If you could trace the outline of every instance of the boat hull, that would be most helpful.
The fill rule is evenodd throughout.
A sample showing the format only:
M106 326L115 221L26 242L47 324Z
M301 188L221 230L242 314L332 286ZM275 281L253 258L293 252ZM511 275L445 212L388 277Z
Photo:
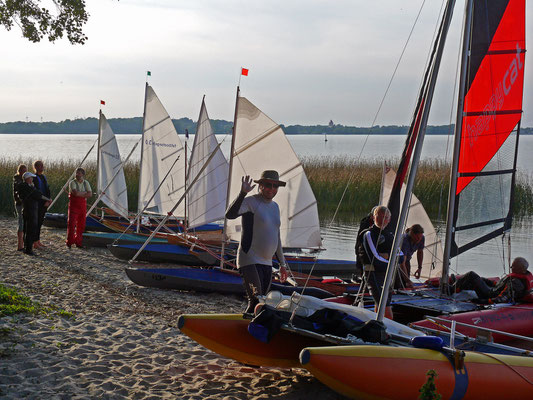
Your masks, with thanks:
M248 365L287 368L301 367L297 357L303 348L313 346L323 346L328 344L324 341L302 336L281 329L268 343L263 343L252 336L247 330L250 320L244 319L242 314L198 314L196 315L180 315L178 322L178 328L192 339L203 346L223 356Z
M192 268L126 268L125 270L128 277L136 284L147 287L153 287L165 289L184 290L189 290L203 292L213 292L225 294L229 294L244 295L244 288L242 279L238 272L216 269ZM288 284L272 283L271 290L276 290L285 295L290 295L295 291L301 293L303 290L308 295L323 299L331 297L332 293L320 288L310 287L304 288L300 286L296 287Z
M300 354L300 363L318 379L334 390L348 397L360 399L415 399L420 397L419 390L427 380L426 373L433 369L437 375L435 380L436 390L444 399L452 398L455 390L456 398L483 400L511 398L530 398L532 391L530 382L533 381L533 358L529 357L494 355L465 351L464 368L456 374L450 360L439 351L406 347L378 346L330 346L318 348L306 348Z
M179 245L163 244L148 244L139 255L137 258L138 261L143 261L157 263L173 263L182 265L199 266L207 266L211 264L205 262L204 260L189 252L187 248ZM133 244L117 245L109 245L107 246L111 253L116 257L125 260L131 260L140 248L141 248L142 244Z
M465 335L472 337L476 337L479 329L484 328L499 330L514 334L531 337L533 336L533 304L527 303L522 304L510 305L498 305L491 309L473 311L457 314L443 316L439 317L451 321L460 322L476 326L476 328L472 328L459 325L456 325L456 331ZM442 322L434 323L428 320L423 320L412 323L413 326L425 327L438 330L445 330L444 326L449 328L451 323ZM491 338L498 343L502 343L514 340L514 338L501 334L493 333Z

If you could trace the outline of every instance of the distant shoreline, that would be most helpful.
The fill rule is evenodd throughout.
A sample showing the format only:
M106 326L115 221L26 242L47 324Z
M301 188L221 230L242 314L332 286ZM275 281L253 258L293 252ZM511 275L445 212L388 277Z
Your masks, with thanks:
M59 122L25 122L21 121L0 123L0 134L96 134L98 130L98 118L87 118L85 119L66 120ZM299 125L281 125L286 135L406 135L409 130L408 126L389 125L385 126L362 127L339 125ZM131 118L110 118L108 121L115 134L140 134L142 130L142 117L133 117ZM189 118L172 119L177 132L181 134L188 132L193 135L196 131L196 122ZM215 134L229 134L232 130L233 122L213 119L211 124ZM453 132L453 125L428 125L425 134L432 135L447 135ZM521 127L521 134L533 134L533 128Z

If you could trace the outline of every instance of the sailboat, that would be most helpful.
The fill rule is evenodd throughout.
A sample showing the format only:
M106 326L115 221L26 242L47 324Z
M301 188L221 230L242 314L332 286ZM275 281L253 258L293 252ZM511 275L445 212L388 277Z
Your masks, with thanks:
M240 96L237 88L236 110L229 171L228 194L221 209L225 211L225 205L228 200L236 197L240 191L241 177L245 175L259 176L264 169L275 168L281 172L280 176L288 185L275 198L281 209L281 221L280 236L285 249L308 249L317 250L321 248L321 240L316 200L301 164L284 133L281 127L247 99ZM143 261L185 263L189 266L195 262L191 257L197 256L196 265L219 265L219 253L223 252L226 259L234 256L235 245L240 238L240 221L233 220L226 223L224 233L226 238L233 241L233 249L212 247L210 252L203 252L201 247L195 248L192 255L187 246L172 246L160 244L150 245L148 251L139 253L138 259ZM318 259L313 256L288 255L286 261L291 269L299 273L314 273L318 275L330 275L351 276L354 269L354 262L350 260ZM131 259L141 246L130 244L111 248L114 255L124 259ZM209 165L213 168L222 163L214 162L214 157L203 174L210 175ZM197 129L202 129L203 124L199 124ZM138 269L130 273L141 273ZM195 194L193 185L191 192ZM195 175L190 172L189 176Z
M354 307L341 309L347 314L337 317L340 327L351 334L324 334L316 320L312 325L298 318L311 314L313 307L330 310L339 309L304 296L284 297L271 292L265 300L268 313L273 307L284 312L263 322L259 313L252 323L237 315L182 315L178 322L179 328L197 342L218 353L252 365L295 367L294 355L300 353L299 363L325 384L345 395L355 398L411 399L419 397L419 390L425 381L425 373L430 369L435 370L439 378L436 382L437 391L447 398L486 399L508 398L510 392L516 397L530 397L533 374L533 360L529 352L493 343L486 343L462 336L452 329L452 333L434 337L393 326L390 321L383 317L388 292L392 279L399 240L395 240L378 315L366 310L357 311ZM431 72L425 90L424 106L415 115L421 129L414 149L413 161L396 230L396 239L404 229L432 96L445 38L450 25L455 1L449 0L444 12L434 53L429 68ZM470 20L486 26L485 16L490 14L490 20L498 22L493 14L495 8L500 10L499 19L503 19L508 13L513 14L513 25L524 24L524 0L495 1L491 2L476 1L476 6L469 0L466 7L465 44L470 37ZM516 52L509 54L502 48L488 55L516 57ZM376 329L374 338L368 341L366 327ZM269 333L269 327L282 327L273 337ZM372 324L364 323L368 318L377 320ZM465 53L476 54L465 45ZM314 343L303 349L306 343Z
M523 68L525 45L525 0L480 1L468 0L466 4L462 69L455 136L454 158L450 190L442 285L446 288L449 259L509 229L512 215L512 189L516 167L516 153L522 106ZM426 371L432 368L440 378L436 383L437 391L445 397L475 399L496 399L500 398L530 396L533 376L533 358L526 352L519 356L505 356L465 351L455 361L440 348L435 349L407 347L348 346L305 349L300 356L301 364L328 386L345 395L355 398L384 398L405 399L417 397ZM425 127L423 122L414 157L396 232L396 238L405 224L409 196L416 173ZM395 239L378 317L383 315L386 300L399 241ZM367 371L379 371L380 378L390 383L390 388L376 383ZM484 325L481 313L477 313L477 320L466 327L471 330ZM448 1L446 16L453 10L454 1ZM451 325L454 334L462 324L453 321ZM500 189L499 181L506 181L505 190ZM461 231L470 231L468 237L460 237ZM494 204L498 204L499 217L495 215ZM505 161L504 154L513 154ZM517 305L507 311L512 314ZM499 329L510 331L505 325Z

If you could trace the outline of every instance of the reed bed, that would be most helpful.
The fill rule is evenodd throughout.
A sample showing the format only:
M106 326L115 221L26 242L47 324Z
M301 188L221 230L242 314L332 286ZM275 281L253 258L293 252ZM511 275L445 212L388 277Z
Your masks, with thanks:
M301 160L318 203L319 212L322 218L328 218L338 209L337 220L356 221L378 203L383 165L382 160L358 161L354 158L342 157L308 157ZM431 219L440 220L445 218L450 165L441 160L423 161L419 167L414 192L423 204ZM32 172L31 161L26 160L0 159L0 189L3 194L0 198L0 214L11 215L15 212L12 196L12 178L16 171L18 164L25 163ZM520 217L533 215L533 177L520 172L517 176L514 204L515 216ZM71 159L45 163L45 174L48 179L53 197L58 193L76 168L79 162ZM128 162L125 167L125 176L128 187L129 210L137 210L137 204L139 177L139 163ZM95 190L96 180L96 163L92 162L85 165L87 179ZM67 212L68 197L63 194L50 212ZM398 160L387 163L396 169Z

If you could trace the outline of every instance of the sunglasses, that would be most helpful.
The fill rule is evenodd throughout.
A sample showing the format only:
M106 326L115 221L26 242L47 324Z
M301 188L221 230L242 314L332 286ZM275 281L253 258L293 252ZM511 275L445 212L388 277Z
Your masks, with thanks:
M272 188L277 189L278 189L279 185L274 183L267 182L263 182L261 185L265 188L272 189Z

